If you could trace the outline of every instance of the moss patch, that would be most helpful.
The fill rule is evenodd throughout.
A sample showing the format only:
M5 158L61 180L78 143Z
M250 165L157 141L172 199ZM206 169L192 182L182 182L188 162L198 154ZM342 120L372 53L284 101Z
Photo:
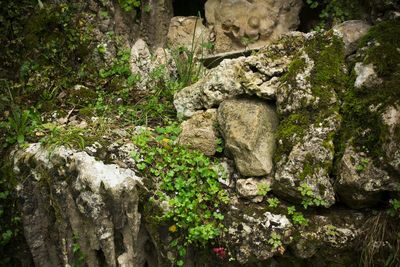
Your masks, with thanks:
M375 159L384 156L383 145L388 136L388 131L387 126L382 123L381 116L387 107L393 104L400 99L400 19L383 22L371 28L369 32L363 39L361 43L361 47L365 47L359 53L354 61L350 63L350 69L353 70L355 62L362 62L365 64L373 64L378 75L382 80L381 84L368 87L354 88L354 82L356 78L354 71L351 72L347 90L341 96L343 103L341 110L344 120L339 142L337 144L340 149L338 158L340 158L344 150L345 143L352 138L353 144L357 150L366 152ZM400 143L400 135L395 136Z

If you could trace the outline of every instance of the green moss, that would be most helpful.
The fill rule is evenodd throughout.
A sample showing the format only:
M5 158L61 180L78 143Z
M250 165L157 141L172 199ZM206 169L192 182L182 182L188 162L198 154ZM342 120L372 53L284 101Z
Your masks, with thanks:
M292 148L304 135L311 124L323 123L325 119L333 115L339 111L339 104L336 100L337 96L337 92L344 90L348 79L345 72L345 65L344 46L342 40L331 32L319 33L305 44L304 51L315 64L309 78L312 94L319 99L318 104L311 106L305 105L294 114L286 115L281 116L281 122L277 131L277 140L280 140L278 146L275 158L276 162L280 160L283 154L289 154ZM291 90L296 90L296 76L304 71L306 64L306 60L301 57L303 51L299 51L290 65L287 73L281 79L282 82L291 85ZM331 133L323 145L333 150L332 141L334 133ZM306 164L305 169L301 175L303 178L311 172L312 168Z
M304 135L309 126L310 122L310 114L306 113L294 113L285 118L283 118L280 124L276 133L276 137L279 142L278 145L277 150L275 154L275 161L278 162L283 154L288 154L291 150L295 143L299 141Z
M341 110L344 120L339 138L340 140L337 144L340 149L338 153L339 159L344 150L346 142L352 138L355 149L365 151L371 156L376 159L384 156L383 145L388 138L389 131L386 125L383 124L381 116L387 107L393 104L400 99L400 53L398 50L400 46L400 19L383 22L371 28L369 32L363 39L361 43L361 47L367 47L358 54L356 59L350 65L350 69L354 69L355 62L362 62L365 64L373 64L378 75L382 79L382 83L368 87L354 88L354 83L356 76L354 71L351 72L349 81L347 86L348 88L341 96L343 103Z

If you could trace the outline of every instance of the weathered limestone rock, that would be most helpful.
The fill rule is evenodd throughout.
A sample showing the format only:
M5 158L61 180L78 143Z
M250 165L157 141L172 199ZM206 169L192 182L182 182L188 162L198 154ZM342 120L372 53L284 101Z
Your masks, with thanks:
M288 48L281 45L274 45L269 48L272 49L256 55L247 57L242 57L235 59L224 59L221 64L196 83L183 89L174 95L174 104L179 116L189 117L193 115L196 110L206 109L216 107L226 99L244 94L249 95L254 95L264 99L274 99L277 89L280 85L279 77L285 73L290 62L290 58L288 54L284 52ZM279 57L271 57L269 52L273 52Z
M218 110L218 120L225 143L225 147L228 153L233 156L236 165L240 173L245 176L262 176L271 173L273 166L272 159L275 148L275 138L274 133L278 123L278 119L273 107L261 100L249 99L233 99L224 101L220 106Z
M333 162L334 154L333 137L339 130L342 118L339 113L338 97L336 93L344 75L344 55L342 40L336 34L329 33L313 33L304 35L307 41L299 48L298 55L293 61L288 72L284 78L285 82L277 89L277 110L281 120L277 132L278 143L275 158L276 164L274 180L272 188L274 193L285 197L295 202L319 206L329 207L335 203L335 195L331 179L329 175ZM335 75L328 79L325 75L330 75L329 67L336 71ZM330 52L330 59L323 56Z
M357 48L358 44L360 40L368 31L371 26L367 23L365 21L359 20L349 20L351 21L346 21L334 27L333 30L339 32L343 39L345 47L345 55L349 55L355 52Z
M291 30L295 30L299 23L299 13L303 2L298 0L272 1L258 0L252 1L238 0L240 1L227 0L208 0L205 5L205 11L207 22L214 27L215 41L215 50L217 53L237 50L246 47L261 47L282 34Z
M331 261L340 266L358 266L357 256L354 252L357 246L357 239L362 233L362 226L366 219L363 214L352 211L340 210L334 210L322 215L313 215L308 217L310 227L303 229L299 231L298 239L294 242L290 244L291 249L297 258L310 259L310 266L319 266L323 262L326 264Z
M380 78L379 79L374 69L374 67L372 63L366 65L362 63L358 62L355 65L354 69L357 76L354 85L356 88L360 88L364 86L369 88L379 84L382 82Z
M216 153L217 145L217 139L219 135L217 128L216 130L217 120L217 109L210 109L204 112L197 113L192 117L188 120L183 122L181 125L182 131L179 136L178 143L200 151L207 155L211 156Z
M270 188L270 186L271 182L266 179L248 178L246 179L238 179L236 182L236 188L240 196L244 197L245 198L253 200L251 201L257 203L262 201L264 196L262 191L266 188Z
M293 147L288 155L284 155L276 164L276 170L273 185L273 192L293 200L297 200L301 202L304 200L316 201L323 201L319 204L328 207L335 203L335 194L331 180L329 176L329 171L334 157L333 142L329 139L332 134L336 132L340 124L340 116L334 115L329 117L319 124L310 125L305 136ZM313 196L304 196L301 191L301 187L308 187L312 192Z
M168 50L161 48L156 49L154 53L151 54L148 46L143 39L138 39L132 47L131 49L130 68L133 75L137 77L138 81L135 85L138 90L151 90L160 79L168 80L172 77L176 76L176 70L174 61ZM154 75L155 72L158 75Z
M348 145L341 160L336 183L336 190L342 201L352 208L360 208L369 207L375 205L382 200L387 191L396 191L400 190L400 182L390 177L387 172L375 166L373 160L364 153L360 152L355 152L352 146Z
M171 20L167 37L167 43L168 47L172 49L176 49L182 47L186 48L189 51L196 50L196 54L200 54L200 56L205 56L208 52L208 50L204 48L204 44L209 43L210 41L210 30L202 24L202 19L193 16L189 17L180 17L173 17Z
M139 235L141 222L141 216L138 210L138 189L141 185L141 179L132 170L121 168L113 164L107 165L90 156L85 152L78 152L62 147L49 150L38 144L31 144L27 148L15 151L11 156L14 166L14 173L20 177L28 177L18 187L19 195L22 205L22 215L25 237L29 246L36 266L66 266L77 262L79 256L73 250L73 245L78 244L81 252L86 255L82 263L91 266L142 266L147 261L153 262L153 259L146 259L144 248L147 238L145 232Z
M223 234L223 238L221 238L227 245L235 258L240 264L250 264L269 259L275 255L279 255L286 245L291 242L290 236L293 232L293 227L288 218L284 215L271 213L272 212L264 211L250 212L243 209L243 207L233 205L228 212L227 217L227 227L228 231ZM272 244L269 241L273 233L278 236L282 245L274 248Z
M389 105L383 113L382 118L383 124L388 128L388 132L383 141L384 142L383 149L385 153L387 163L399 173L400 173L400 101L391 105Z

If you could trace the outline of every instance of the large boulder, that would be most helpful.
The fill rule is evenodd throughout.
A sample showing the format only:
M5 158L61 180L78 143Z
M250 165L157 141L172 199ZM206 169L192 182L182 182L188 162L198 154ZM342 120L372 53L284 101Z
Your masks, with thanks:
M271 173L273 166L272 160L275 147L275 137L274 133L278 123L278 119L274 107L261 100L251 99L231 99L223 102L218 109L218 120L223 137L225 141L225 147L228 153L233 156L236 165L240 173L245 176L263 176Z
M207 23L213 26L215 37L215 52L221 52L234 51L246 47L261 47L282 34L291 30L295 30L299 24L299 15L302 5L302 1L298 0L287 0L281 1L259 0L251 1L241 0L237 1L227 0L208 0L205 5L205 12Z
M67 266L76 263L92 266L142 266L147 262L154 265L154 258L145 256L146 233L140 231L141 221L141 215L138 210L139 195L138 188L142 186L142 179L131 170L122 168L114 164L107 165L84 152L78 152L64 147L47 149L39 144L31 144L27 148L15 151L11 156L14 174L20 177L26 177L18 187L18 192L22 205L22 218L25 237L36 266Z

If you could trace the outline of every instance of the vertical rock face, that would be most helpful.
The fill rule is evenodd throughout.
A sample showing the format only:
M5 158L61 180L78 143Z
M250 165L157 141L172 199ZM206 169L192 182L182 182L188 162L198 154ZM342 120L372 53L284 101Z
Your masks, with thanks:
M69 264L84 264L88 266L142 266L146 261L144 252L145 234L139 234L141 223L141 216L138 210L138 194L137 190L141 183L141 178L137 177L133 171L121 168L116 165L107 165L99 161L83 152L78 152L61 147L51 151L45 149L38 144L32 144L27 149L16 151L12 157L14 164L14 171L19 177L27 177L19 187L19 196L22 202L22 217L25 236L33 257L36 266L65 266Z
M220 106L218 110L218 120L222 134L225 140L225 147L229 153L233 156L237 167L240 173L245 176L262 176L271 173L273 166L272 159L275 148L275 138L274 133L278 123L278 119L273 107L261 100L243 99L234 99L224 101Z
M264 45L269 41L275 39L280 35L291 30L295 30L299 23L299 13L303 2L299 0L270 1L262 0L249 1L243 0L236 1L228 0L208 0L205 5L205 10L207 22L213 26L215 34L215 48L216 52L223 52L237 50L246 47L260 47Z

